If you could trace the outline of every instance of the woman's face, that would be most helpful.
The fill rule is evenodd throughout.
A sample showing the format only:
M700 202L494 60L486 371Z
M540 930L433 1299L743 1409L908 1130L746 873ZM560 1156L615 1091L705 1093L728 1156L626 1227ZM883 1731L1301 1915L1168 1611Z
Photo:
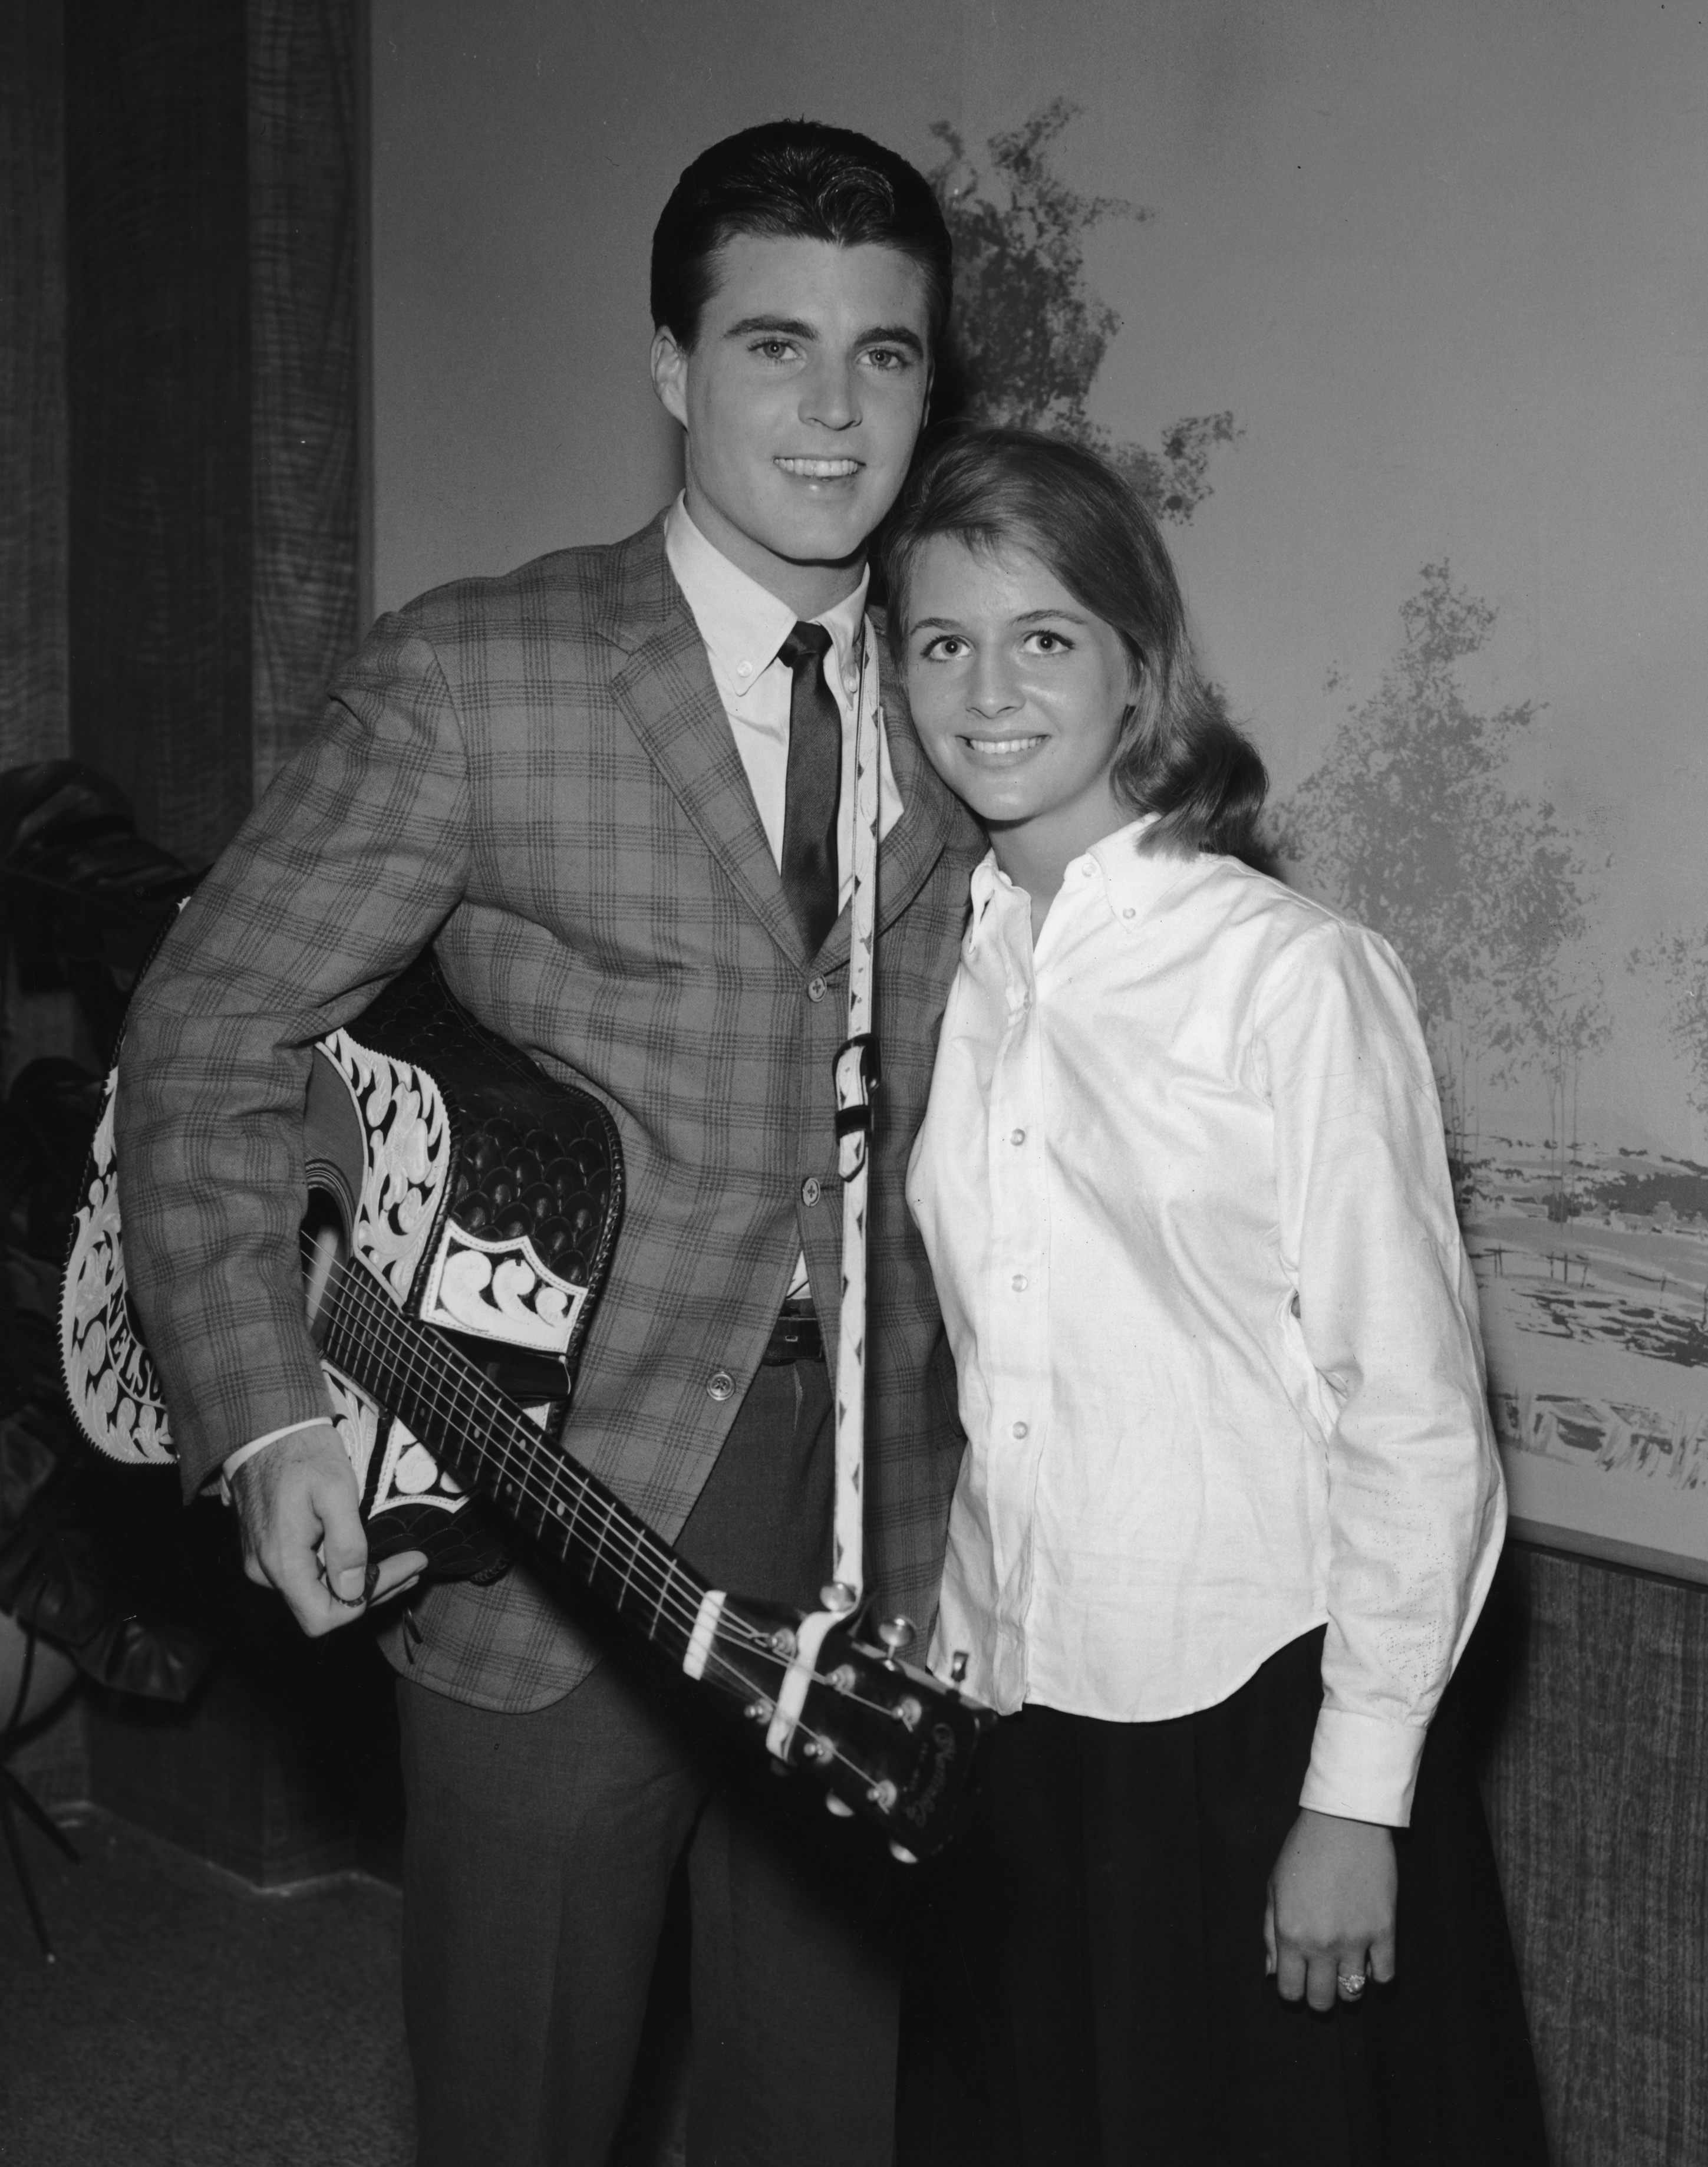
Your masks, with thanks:
M991 555L951 537L926 542L915 560L907 598L906 680L912 718L928 755L941 776L996 835L1000 859L1004 839L1063 866L1133 817L1111 791L1109 775L1135 685L1125 648L1113 628L1080 605L1037 556L1018 546Z

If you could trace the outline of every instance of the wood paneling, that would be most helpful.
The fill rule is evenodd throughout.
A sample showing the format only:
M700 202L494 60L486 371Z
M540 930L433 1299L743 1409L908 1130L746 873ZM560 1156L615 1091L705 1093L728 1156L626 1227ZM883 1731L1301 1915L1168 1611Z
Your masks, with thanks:
M0 767L63 755L66 750L65 299L62 34L63 0L11 0L0 12Z
M234 831L251 798L251 507L246 25L243 0L174 0L171 7L136 6L134 0L67 0L66 56L66 249L70 475L69 630L71 750L127 790L141 831L193 861L209 859Z
M1557 2167L1673 2167L1708 2159L1708 1592L1556 1554L1512 1550L1504 1564L1486 1633L1506 1690L1494 1719L1484 1785L1518 1954Z
M253 772L256 794L318 720L330 675L357 640L357 122L356 8L349 0L248 0L251 443L253 503L252 683Z

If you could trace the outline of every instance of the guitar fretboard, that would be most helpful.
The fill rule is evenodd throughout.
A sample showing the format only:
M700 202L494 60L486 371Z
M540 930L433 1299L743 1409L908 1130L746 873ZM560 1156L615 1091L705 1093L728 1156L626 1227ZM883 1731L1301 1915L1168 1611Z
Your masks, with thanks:
M553 1448L536 1427L448 1341L401 1313L362 1266L345 1261L328 1280L321 1310L328 1322L321 1353L332 1367L389 1408L463 1485L489 1500L678 1664L685 1652L707 1586L599 1479ZM718 1665L705 1681L742 1698L753 1690L750 1681Z

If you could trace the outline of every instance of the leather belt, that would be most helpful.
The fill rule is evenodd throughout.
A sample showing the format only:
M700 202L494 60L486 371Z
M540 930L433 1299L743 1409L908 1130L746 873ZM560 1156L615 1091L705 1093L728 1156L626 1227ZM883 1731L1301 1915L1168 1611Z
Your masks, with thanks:
M810 1299L785 1301L761 1359L762 1366L776 1366L802 1361L822 1362L825 1359L823 1337Z

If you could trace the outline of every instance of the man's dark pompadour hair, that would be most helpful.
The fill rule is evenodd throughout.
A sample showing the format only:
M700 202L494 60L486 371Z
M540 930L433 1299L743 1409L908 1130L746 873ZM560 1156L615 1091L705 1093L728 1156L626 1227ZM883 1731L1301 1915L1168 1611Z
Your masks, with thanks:
M846 246L879 245L892 247L917 262L925 276L933 344L940 341L949 305L952 247L941 209L929 184L907 160L861 134L803 119L769 123L747 130L712 146L684 171L654 230L651 262L651 305L655 327L668 328L685 352L696 342L703 307L716 288L717 252L738 235L812 239Z

